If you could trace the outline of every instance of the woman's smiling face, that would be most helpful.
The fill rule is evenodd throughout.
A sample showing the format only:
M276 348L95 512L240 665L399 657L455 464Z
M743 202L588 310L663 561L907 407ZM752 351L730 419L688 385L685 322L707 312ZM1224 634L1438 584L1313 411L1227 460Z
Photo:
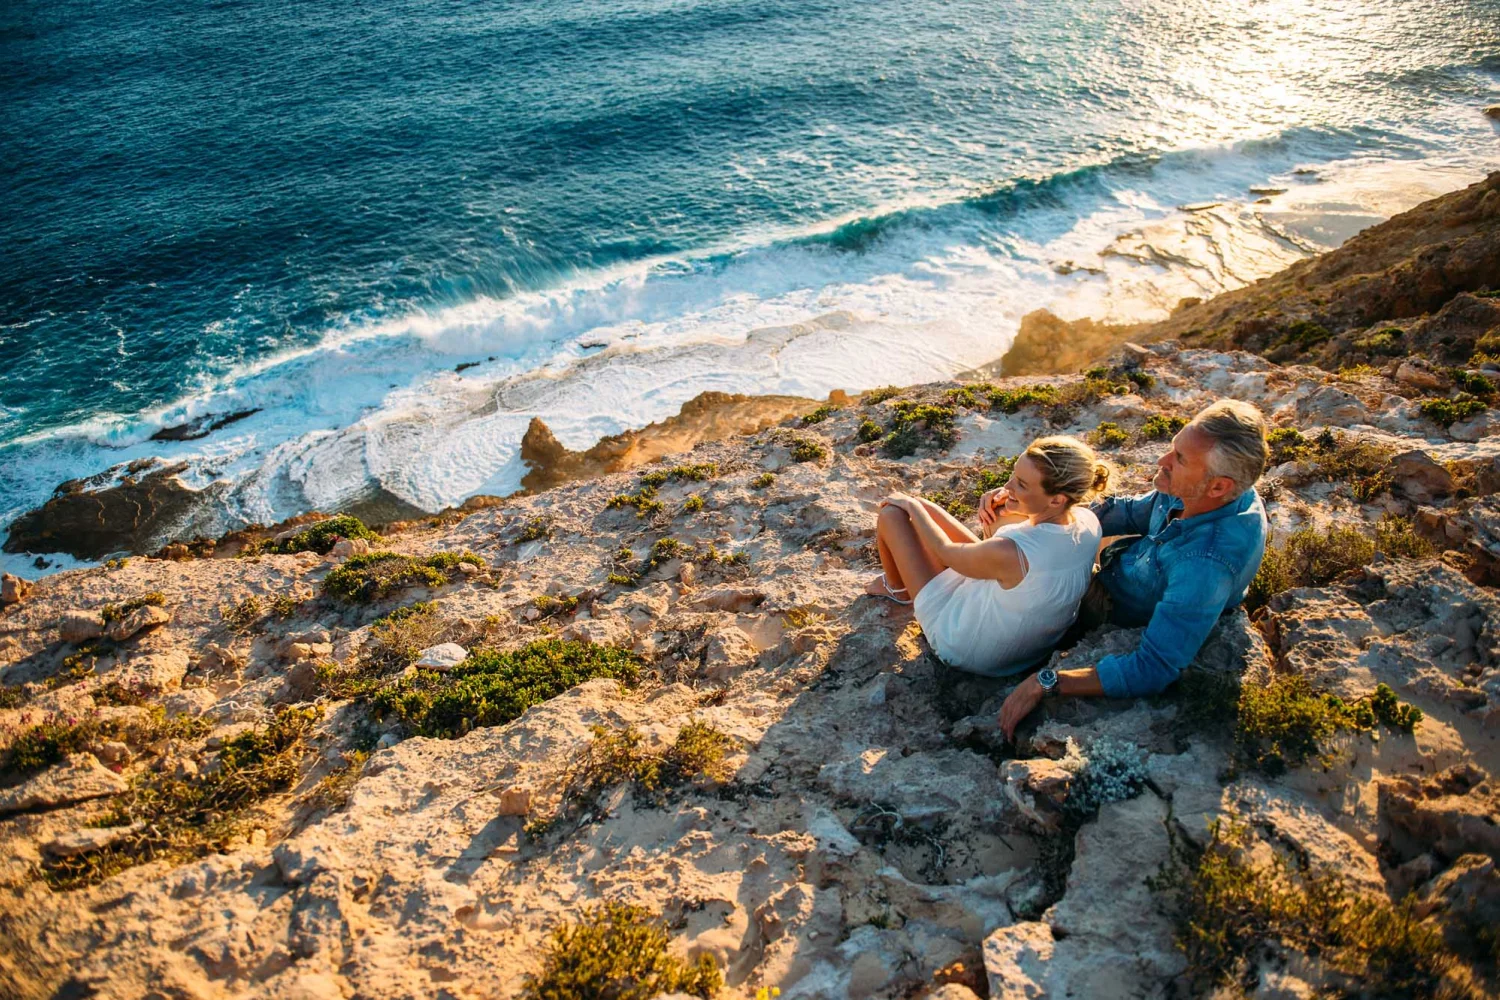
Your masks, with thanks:
M1037 462L1028 456L1024 455L1017 460L1005 485L1008 494L1004 509L1008 513L1032 516L1046 514L1066 505L1066 497L1060 494L1050 494L1043 488L1043 473Z

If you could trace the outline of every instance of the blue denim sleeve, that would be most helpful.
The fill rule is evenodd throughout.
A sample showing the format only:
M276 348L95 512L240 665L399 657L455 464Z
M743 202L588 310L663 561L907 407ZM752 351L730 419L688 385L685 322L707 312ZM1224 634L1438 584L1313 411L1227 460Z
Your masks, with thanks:
M1158 494L1154 491L1134 497L1110 497L1089 507L1099 520L1104 536L1127 535L1145 535L1149 530L1153 504Z
M1208 556L1182 558L1167 571L1167 585L1134 652L1103 657L1095 667L1106 696L1118 698L1145 696L1159 692L1176 680L1182 670L1196 655L1233 594L1234 573L1226 563Z

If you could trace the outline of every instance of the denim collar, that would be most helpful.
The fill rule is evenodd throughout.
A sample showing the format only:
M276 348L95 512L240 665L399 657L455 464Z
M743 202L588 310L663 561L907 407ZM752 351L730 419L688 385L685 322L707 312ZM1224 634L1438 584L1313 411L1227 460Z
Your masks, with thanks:
M1259 497L1254 487L1243 492L1237 499L1218 508L1186 519L1182 518L1169 519L1163 528L1176 524L1195 527L1228 517L1244 513ZM1180 498L1168 496L1167 511L1183 509L1184 503Z

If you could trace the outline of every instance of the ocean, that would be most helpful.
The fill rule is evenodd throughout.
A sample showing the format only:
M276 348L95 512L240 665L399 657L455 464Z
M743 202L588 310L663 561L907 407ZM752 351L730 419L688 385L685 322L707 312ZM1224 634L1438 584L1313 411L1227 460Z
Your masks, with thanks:
M211 531L385 495L420 511L519 487L521 433L538 414L570 448L669 415L702 390L807 394L942 378L1001 356L1025 312L1044 307L1071 318L1144 319L1272 272L1422 199L1476 180L1500 162L1500 137L1480 108L1500 101L1500 0L596 0L92 2L9 0L0 22L0 527L45 500L59 483L148 458L183 464L186 483L215 490L189 529ZM152 435L186 425L202 436L162 441ZM29 557L8 556L4 565L37 575Z

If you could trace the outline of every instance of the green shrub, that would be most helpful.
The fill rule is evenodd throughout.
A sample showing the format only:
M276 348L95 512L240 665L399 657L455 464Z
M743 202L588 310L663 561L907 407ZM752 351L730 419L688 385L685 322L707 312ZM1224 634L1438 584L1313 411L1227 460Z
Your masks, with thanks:
M1193 995L1205 995L1220 986L1253 991L1260 977L1259 962L1286 949L1316 957L1326 968L1351 979L1355 991L1335 990L1341 996L1478 1000L1483 994L1468 983L1453 952L1448 949L1437 926L1423 921L1412 897L1395 904L1380 896L1355 895L1335 870L1291 866L1278 851L1266 866L1252 862L1247 827L1234 821L1215 820L1207 847L1200 853L1174 838L1173 857L1148 884L1163 896L1173 916L1178 943L1188 959L1187 984Z
M925 404L912 401L902 401L894 404L895 420L891 432L884 438L883 451L893 459L913 455L919 447L950 448L958 439L955 408L951 405L939 404Z
M578 595L564 595L560 597L544 594L535 596L532 600L533 607L540 611L543 618L547 618L562 615L572 615L576 613L580 605L581 599Z
M1300 431L1294 428L1276 428L1267 434L1267 443L1270 449L1269 465L1275 466L1309 457L1313 452L1313 446Z
M861 398L862 405L869 406L881 403L900 395L903 390L893 385L866 391Z
M697 464L681 464L665 470L660 469L641 475L642 486L654 490L670 481L683 481L702 482L710 479L717 475L718 469L717 463L710 462Z
M1397 356L1405 353L1405 349L1402 341L1404 337L1404 331L1396 327L1388 327L1358 339L1354 340L1354 346L1358 349L1379 355L1388 356Z
M607 582L614 585L621 586L630 586L637 582L638 577L625 573L613 572L607 575Z
M1278 593L1292 588L1324 586L1341 576L1369 563L1375 552L1375 542L1356 529L1330 527L1322 532L1312 527L1306 527L1292 534L1280 550L1268 544L1262 563L1249 588L1245 603L1247 610L1254 611L1263 606Z
M1149 390L1155 386L1156 382L1155 377L1146 372L1133 369L1125 372L1125 377L1143 391Z
M658 498L657 487L644 483L635 494L616 494L607 501L605 509L615 509L630 507L635 509L638 517L644 517L648 514L654 514L664 510L664 505Z
M245 813L261 800L291 787L299 776L301 762L307 751L307 738L322 715L322 708L282 708L270 723L235 736L218 751L218 766L186 779L159 772L144 772L137 776L128 790L115 798L109 812L92 822L93 826L112 827L141 823L141 830L110 847L48 862L42 873L53 889L70 889L97 883L128 867L159 859L182 861L225 846L227 841L243 832Z
M237 603L220 605L219 610L221 620L230 631L240 634L248 633L265 614L264 606L257 596L252 595Z
M548 540L552 537L553 529L549 520L541 516L536 516L526 520L516 538L517 543L524 543L542 540Z
M413 586L440 587L450 582L450 572L465 562L484 568L484 560L474 554L445 552L422 558L407 556L387 551L380 551L353 556L327 574L323 582L323 593L349 603L373 601L401 589Z
M775 482L776 474L771 472L764 472L753 479L750 484L751 488L756 489L764 489L769 487Z
M682 509L684 513L695 513L700 512L704 509L705 503L701 495L694 494L688 496L684 501Z
M824 404L803 416L800 421L800 426L809 426L821 423L837 412L841 408L828 404Z
M373 701L378 712L395 715L410 734L442 738L454 738L476 727L502 725L520 716L525 710L595 677L609 677L629 684L637 678L641 660L628 650L549 638L510 652L480 651L446 673L419 670L378 691Z
M362 539L373 542L381 541L380 536L366 527L359 518L349 515L340 515L316 522L299 532L281 541L266 541L242 550L242 555L259 554L288 554L309 551L326 555L341 538Z
M1090 443L1096 447L1105 448L1118 448L1129 442L1129 433L1114 422L1105 421L1098 424L1096 428L1089 436Z
M1169 439L1176 435L1187 423L1185 418L1178 416L1170 416L1158 414L1153 414L1146 419L1141 429L1141 434L1144 439L1151 440Z
M1315 759L1326 766L1329 762L1325 744L1339 732L1368 732L1380 725L1411 733L1424 717L1419 708L1400 702L1390 686L1379 684L1372 695L1347 703L1333 694L1314 692L1303 674L1278 675L1265 685L1247 681L1241 686L1235 735L1237 760L1241 764L1274 776Z
M1471 371L1461 368L1454 368L1449 371L1450 378L1461 392L1486 400L1491 399L1497 392L1496 384L1487 376L1481 372Z
M829 451L821 442L815 439L799 436L793 436L789 443L792 459L798 463L817 462L827 457Z
M944 395L945 401L951 405L974 409L988 408L990 404L990 396L997 391L995 386L987 382L979 382L947 390Z
M863 419L856 432L856 439L863 443L869 443L880 439L885 433L884 429L872 420Z
M1418 407L1422 414L1445 428L1456 422L1468 419L1486 410L1487 406L1484 401L1465 394L1453 399L1438 398L1423 400Z
M648 487L654 490L666 484L670 477L669 470L659 469L641 474L640 481L643 487Z
M641 801L659 802L664 794L691 782L728 780L729 774L725 759L737 744L734 738L701 721L694 721L682 727L673 743L659 754L646 750L641 732L629 726L613 730L597 725L592 728L594 738L589 748L574 768L564 797L575 814L582 805L593 802L601 791L629 781Z
M1007 413L1014 413L1026 406L1046 406L1055 403L1058 397L1058 388L1053 384L1037 384L1014 389L996 390L991 396L991 408Z
M105 625L110 625L123 619L133 612L147 606L163 607L166 603L166 597L160 592L153 591L125 602L119 605L107 604L100 609L99 616Z
M524 1000L649 1000L666 993L678 992L704 998L712 997L722 985L722 976L712 958L705 954L689 965L669 952L669 938L661 920L643 908L619 903L608 903L584 910L578 923L564 925L553 931L544 954L542 972L525 980L521 995Z
M973 515L983 494L1001 486L1008 480L1016 460L1012 457L997 459L993 467L979 467L967 471L960 477L959 482L954 488L934 491L924 494L924 498L940 506L956 518L963 520Z
M1414 558L1423 558L1432 556L1435 550L1430 542L1415 533L1414 526L1411 519L1388 513L1381 518L1376 527L1375 550L1388 556Z

